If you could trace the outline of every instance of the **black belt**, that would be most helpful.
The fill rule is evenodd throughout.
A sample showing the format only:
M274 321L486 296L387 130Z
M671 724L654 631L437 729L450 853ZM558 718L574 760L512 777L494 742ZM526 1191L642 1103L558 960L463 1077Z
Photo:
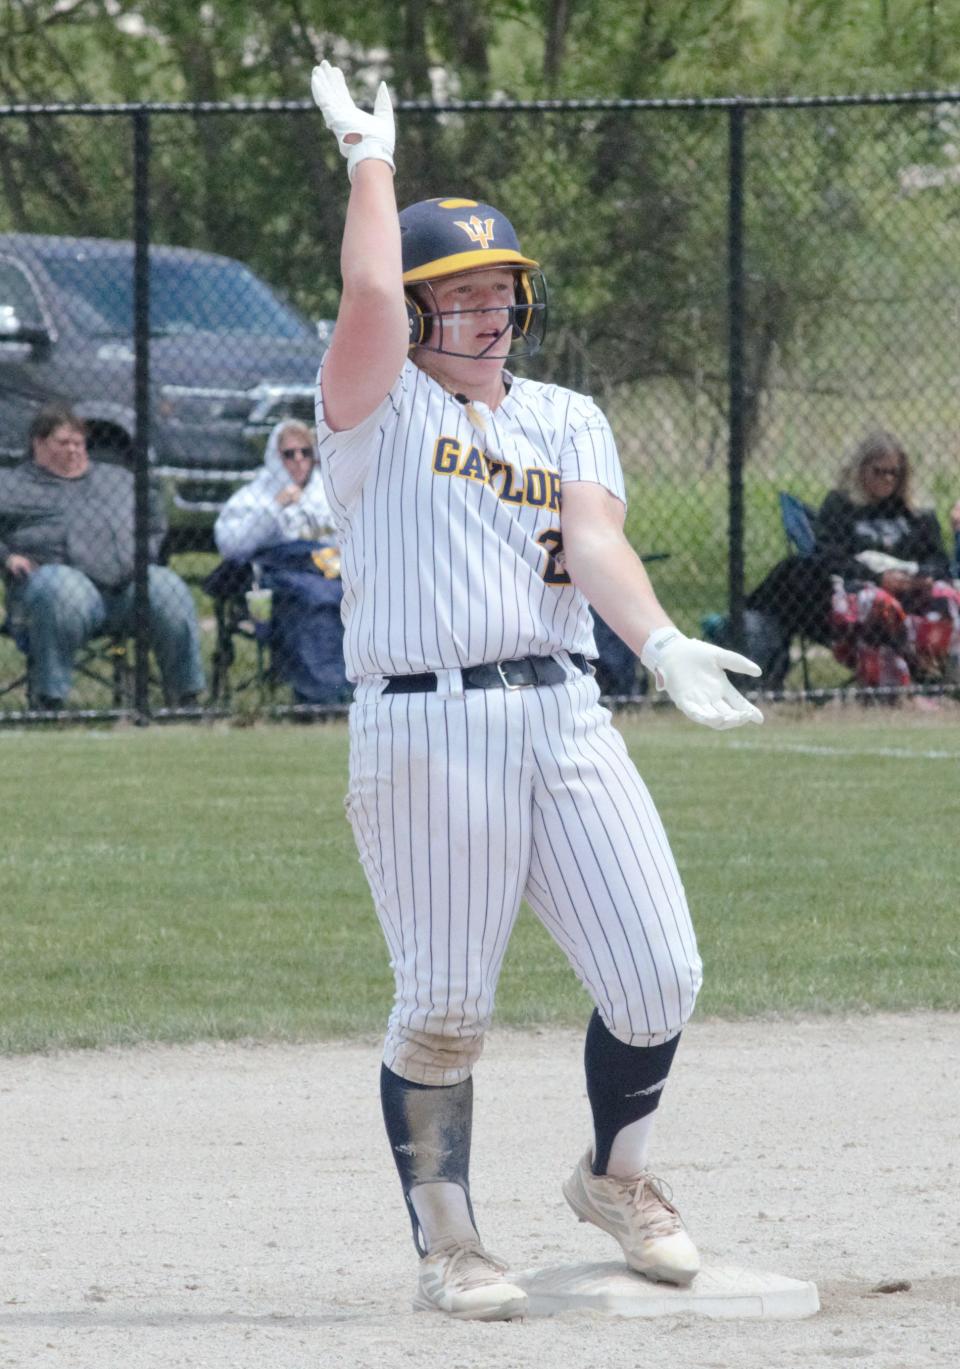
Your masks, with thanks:
M552 656L530 656L520 659L462 667L461 672L463 690L498 688L512 689L540 685L556 685L567 680L567 671L562 662ZM387 676L383 694L437 692L437 675L433 671L416 674ZM579 653L570 655L570 662L583 674L589 673L590 667L585 656Z

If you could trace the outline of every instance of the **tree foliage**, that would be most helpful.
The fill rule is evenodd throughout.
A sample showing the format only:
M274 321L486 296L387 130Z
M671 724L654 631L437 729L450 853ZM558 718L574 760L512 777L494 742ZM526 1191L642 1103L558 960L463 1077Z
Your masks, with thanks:
M234 0L8 0L0 18L0 96L9 102L69 100L304 98L310 68L320 55L332 54L352 73L386 74L401 97L426 99L439 90L466 98L598 95L810 94L941 88L960 79L960 9L941 0L682 0L369 0L352 8L331 0L276 0L269 6Z
M10 103L309 100L309 69L322 54L342 64L357 96L370 98L382 76L402 101L816 93L941 87L960 80L960 11L937 0L532 0L369 0L349 8L329 0L206 0L10 0L0 12L0 99ZM470 189L506 206L549 269L557 298L551 357L562 356L567 379L593 389L663 375L725 401L727 125L723 112L438 115L402 110L399 155L403 199ZM247 261L315 314L331 315L337 305L337 251L345 199L342 164L316 113L155 115L150 178L156 240L221 251ZM822 123L810 120L773 141L750 138L747 195L752 224L746 288L748 427L752 431L768 371L796 335L819 326L860 218L847 187L845 216L837 216L835 187L859 152L850 139L824 137ZM131 233L131 152L128 120L36 116L0 119L0 228L125 237ZM832 254L817 251L808 223L832 216Z

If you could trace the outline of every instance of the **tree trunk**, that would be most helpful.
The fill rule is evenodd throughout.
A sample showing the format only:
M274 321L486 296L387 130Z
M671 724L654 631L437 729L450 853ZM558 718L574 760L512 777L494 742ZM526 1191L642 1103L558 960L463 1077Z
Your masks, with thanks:
M488 48L490 33L490 21L480 10L473 0L446 0L445 15L449 28L451 46L457 57L462 81L464 99L483 99L489 94L489 65Z
M426 34L428 0L399 0L397 20L397 41L393 46L395 53L395 82L401 98L414 99L425 99L431 96L431 88Z
M557 87L564 56L566 40L574 0L547 0L546 9L546 32L543 71L544 79L549 94L553 95Z

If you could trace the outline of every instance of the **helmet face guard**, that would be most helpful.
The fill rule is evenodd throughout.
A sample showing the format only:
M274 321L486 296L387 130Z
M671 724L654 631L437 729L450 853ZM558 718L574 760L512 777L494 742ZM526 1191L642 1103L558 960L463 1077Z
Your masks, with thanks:
M410 334L410 346L451 356L504 360L506 356L513 358L533 355L540 350L545 335L547 315L547 288L543 272L538 268L512 268L515 282L515 302L509 306L509 318L497 335L479 351L464 351L460 328L463 322L484 314L503 314L503 306L466 310L444 311L440 309L431 281L424 281L405 293ZM498 347L505 335L510 337L509 350L505 353Z
M517 236L508 219L493 206L472 200L452 197L421 201L399 213L405 294L412 347L455 356L498 359L531 355L540 350L546 329L547 303L546 281L538 263L522 254ZM459 336L463 320L485 312L502 312L502 306L496 309L440 311L433 285L453 275L492 268L511 269L515 280L514 303L510 307L510 318L497 336L478 352L464 350ZM498 345L509 332L509 353L500 352Z

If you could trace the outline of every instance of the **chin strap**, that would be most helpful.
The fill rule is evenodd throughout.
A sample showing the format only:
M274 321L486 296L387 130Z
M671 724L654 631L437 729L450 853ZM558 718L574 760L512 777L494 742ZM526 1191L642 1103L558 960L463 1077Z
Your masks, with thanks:
M456 389L432 369L424 367L428 374L449 394L462 406L467 417L472 426L485 438L488 430L487 417L477 406L478 401L472 399L460 390ZM497 402L501 402L509 393L512 383L512 378L503 372L501 376L502 393Z

